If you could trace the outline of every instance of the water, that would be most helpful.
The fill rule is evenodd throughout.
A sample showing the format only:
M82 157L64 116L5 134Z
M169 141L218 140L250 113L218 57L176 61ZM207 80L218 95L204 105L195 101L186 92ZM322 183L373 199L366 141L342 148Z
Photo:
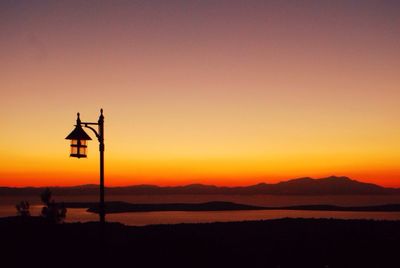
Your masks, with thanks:
M107 221L114 222L120 222L124 224L139 226L154 224L199 223L276 219L288 217L297 218L321 218L354 219L395 220L400 220L400 212L348 212L314 211L272 210L260 210L248 211L207 211L195 212L189 211L151 212L120 213L107 215ZM365 195L355 196L284 196L262 195L151 195L119 196L106 196L107 201L122 201L134 203L197 203L213 201L229 201L244 204L264 206L287 206L296 205L327 204L343 206L357 206L378 205L394 203L400 203L400 196L369 196ZM0 217L11 216L16 215L15 204L22 200L28 200L31 204L31 215L39 215L42 207L39 197L35 196L26 196L22 197L8 196L0 198ZM66 222L77 222L98 221L98 214L89 213L84 209L75 209L69 208L67 214ZM98 202L98 196L55 196L56 201L73 202L87 201L88 202Z
M113 214L107 215L107 221L114 221L123 223L129 225L134 225L139 226L153 224L165 224L188 223L228 222L233 221L265 220L270 219L276 219L288 217L293 218L325 218L348 219L363 219L386 220L400 220L400 212L339 212L317 211L302 211L280 210L259 210L255 211L217 211L187 212L183 211L163 212L149 212Z

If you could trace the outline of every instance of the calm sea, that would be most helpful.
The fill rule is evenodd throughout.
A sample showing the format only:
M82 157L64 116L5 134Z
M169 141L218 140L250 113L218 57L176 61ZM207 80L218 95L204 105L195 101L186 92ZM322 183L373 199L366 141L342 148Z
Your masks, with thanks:
M107 221L120 222L129 225L134 225L139 226L153 224L198 223L274 219L287 217L353 219L398 220L400 220L400 212L342 212L320 211L264 210L259 210L255 211L233 211L187 212L183 211L163 212L143 212L111 214L107 215ZM245 204L268 206L280 206L314 204L326 204L346 206L356 206L375 205L395 203L400 203L400 196L297 196L277 196L263 195L247 196L235 195L231 196L225 195L173 195L147 196L143 195L135 196L120 196L108 196L107 201L124 201L134 203L172 203L176 202L195 203L213 201L228 201ZM66 222L75 222L98 221L98 215L86 212L86 209L68 209ZM8 216L12 216L16 214L15 204L22 199L21 197L1 197L0 204L0 217ZM97 196L55 196L56 201L72 202L73 201L97 201ZM22 198L31 202L31 215L40 215L41 206L39 198L34 196L30 196Z

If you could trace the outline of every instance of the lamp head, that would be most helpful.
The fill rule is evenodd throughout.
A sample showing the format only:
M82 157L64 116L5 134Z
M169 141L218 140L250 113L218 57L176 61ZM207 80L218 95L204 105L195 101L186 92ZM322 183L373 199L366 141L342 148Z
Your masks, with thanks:
M73 157L82 158L86 158L87 148L86 141L88 140L92 140L88 134L82 129L79 113L77 115L77 123L75 126L75 128L65 139L71 140L71 151L70 156Z

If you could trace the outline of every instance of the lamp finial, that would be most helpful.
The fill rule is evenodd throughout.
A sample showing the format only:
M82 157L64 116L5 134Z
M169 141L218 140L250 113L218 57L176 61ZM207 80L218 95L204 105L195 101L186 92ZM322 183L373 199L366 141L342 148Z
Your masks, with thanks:
M80 114L78 111L77 116L77 125L80 125L81 121L80 118Z

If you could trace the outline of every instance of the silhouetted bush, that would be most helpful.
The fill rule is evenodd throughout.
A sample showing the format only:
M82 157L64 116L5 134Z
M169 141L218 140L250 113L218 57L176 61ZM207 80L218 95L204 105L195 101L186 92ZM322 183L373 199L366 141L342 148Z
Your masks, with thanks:
M52 199L52 194L49 188L47 188L42 192L41 196L41 200L45 205L42 209L41 215L49 221L55 223L59 223L63 222L66 217L67 210L64 204L65 203L56 203L54 199Z
M16 205L17 215L20 216L25 217L29 217L30 215L30 206L29 202L25 201L21 201L20 203Z

